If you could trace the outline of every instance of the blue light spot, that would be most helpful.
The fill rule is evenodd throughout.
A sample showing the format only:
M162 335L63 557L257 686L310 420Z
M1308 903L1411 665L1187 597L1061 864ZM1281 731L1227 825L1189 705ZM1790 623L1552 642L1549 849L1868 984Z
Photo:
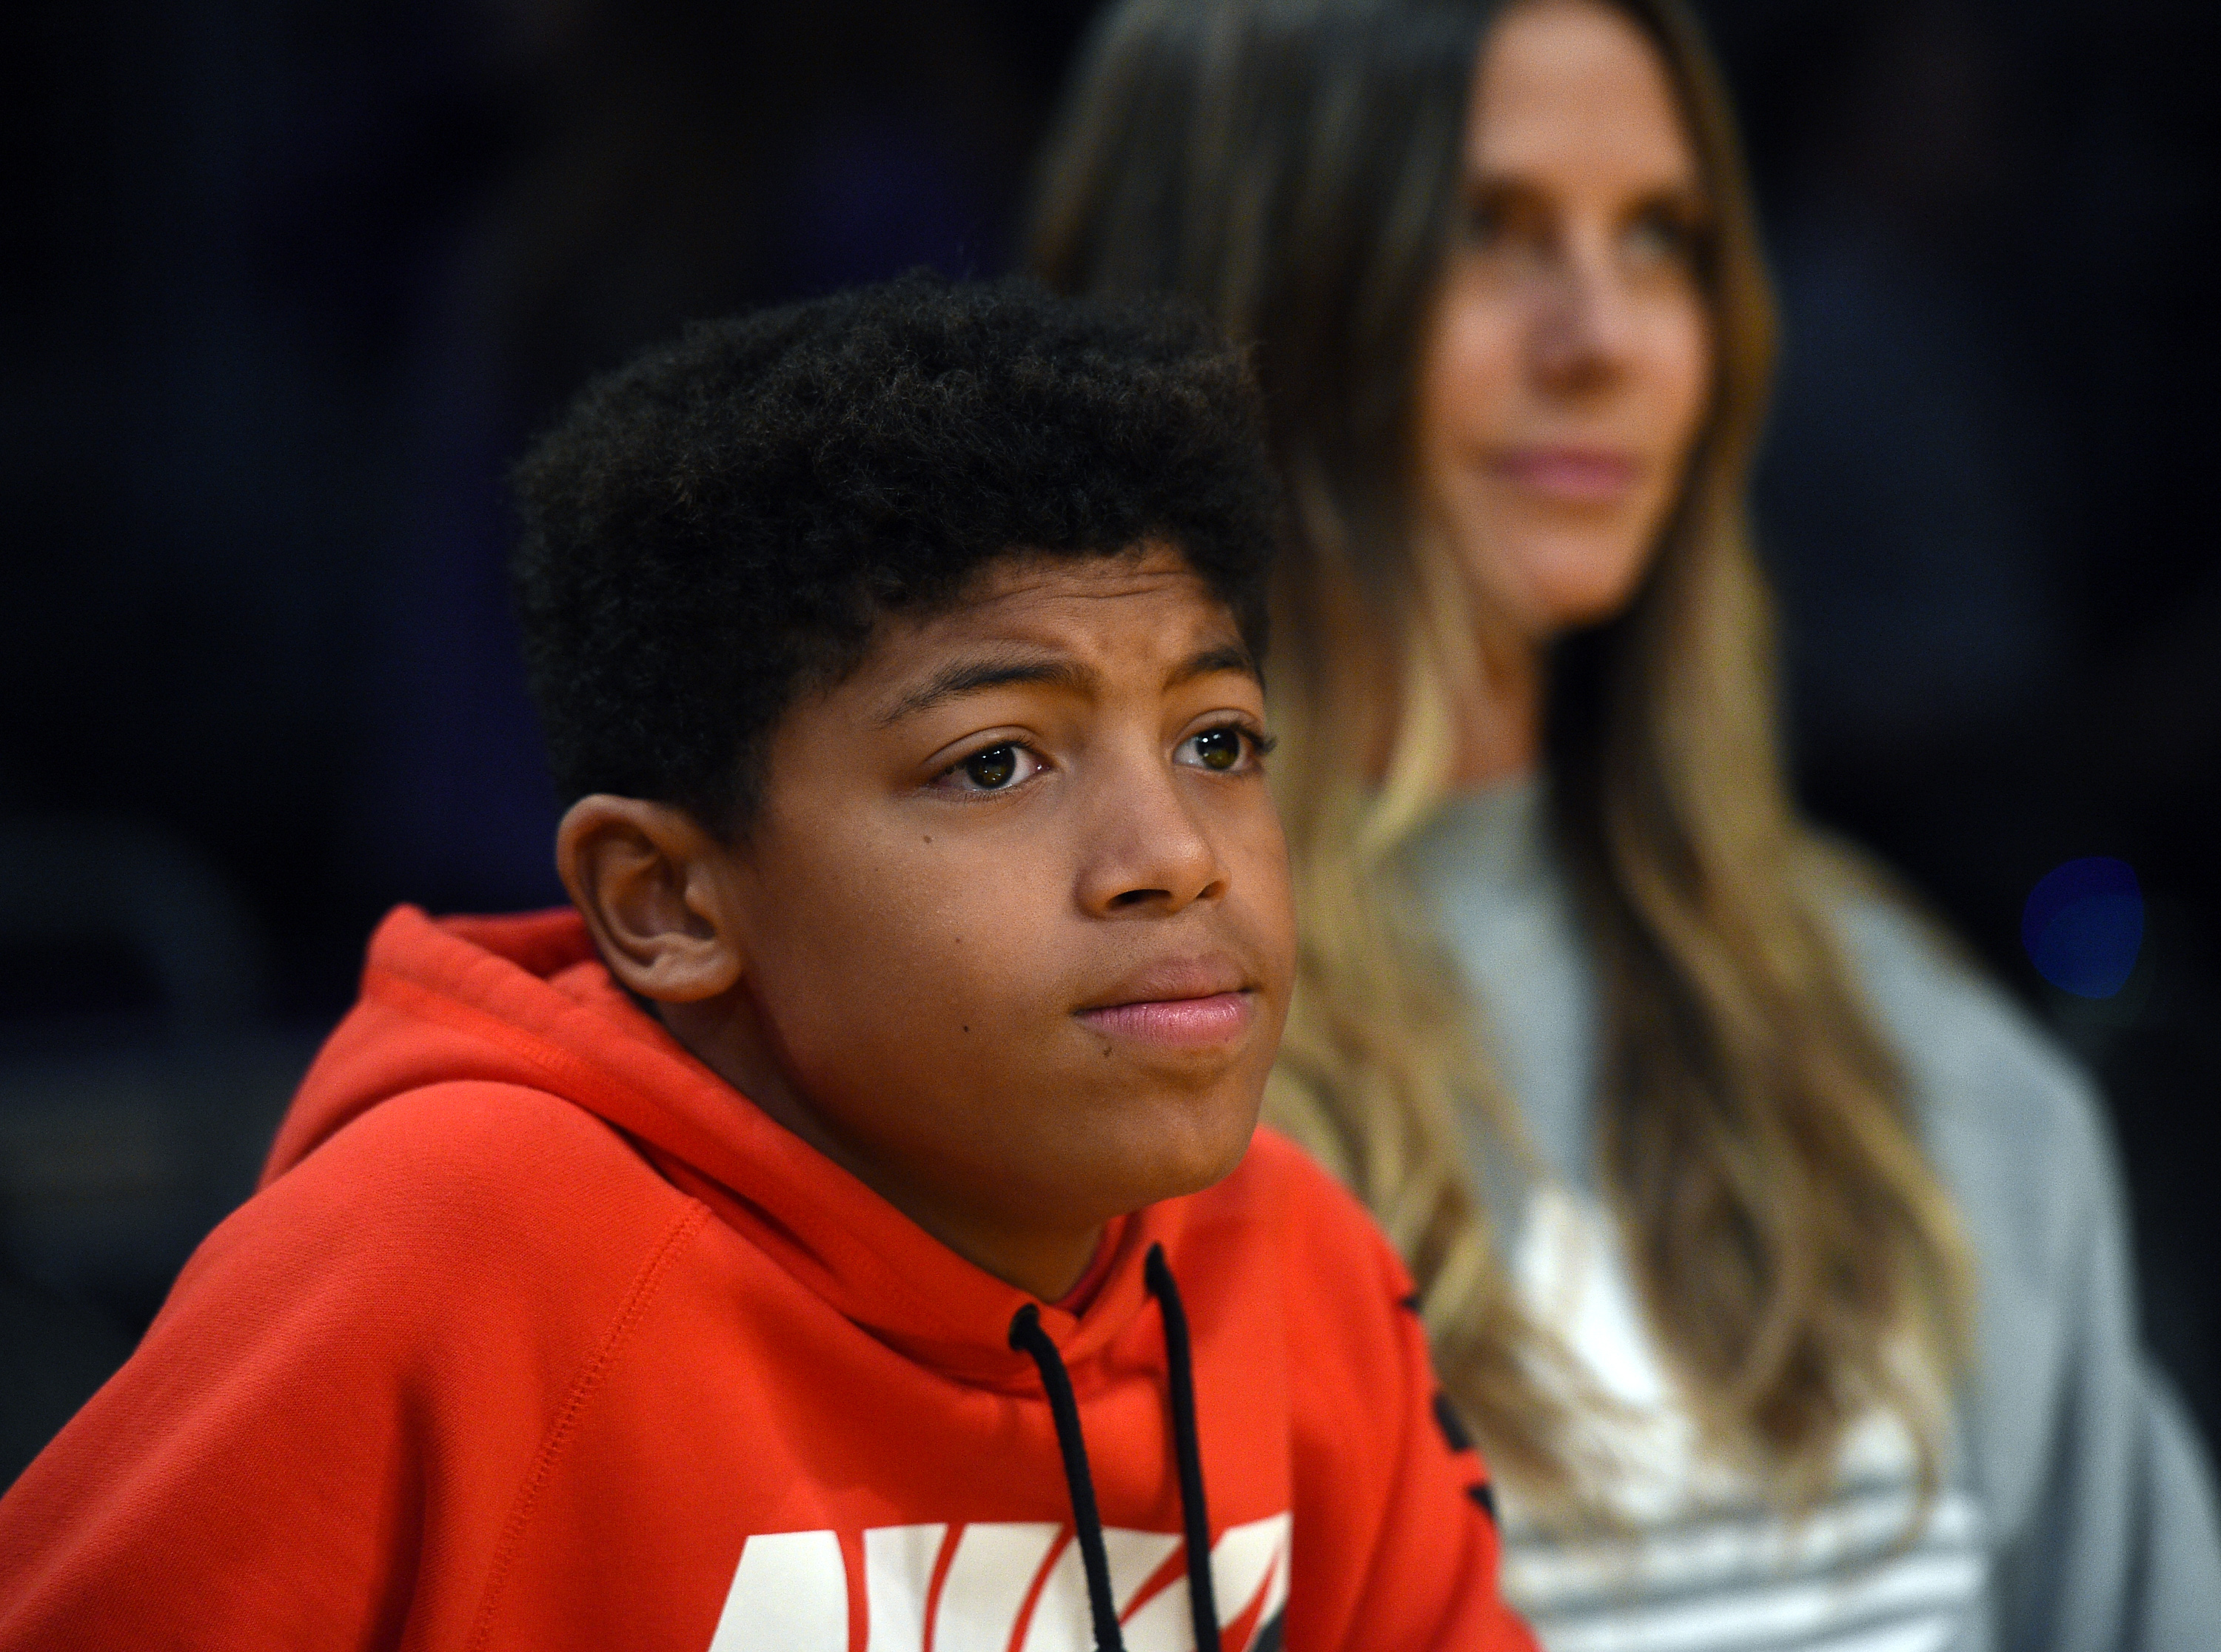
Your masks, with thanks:
M2021 938L2032 962L2045 979L2065 992L2088 998L2112 997L2127 982L2137 961L2144 927L2143 900L2135 872L2124 861L2097 856L2068 862L2045 876L2032 889L2024 910Z

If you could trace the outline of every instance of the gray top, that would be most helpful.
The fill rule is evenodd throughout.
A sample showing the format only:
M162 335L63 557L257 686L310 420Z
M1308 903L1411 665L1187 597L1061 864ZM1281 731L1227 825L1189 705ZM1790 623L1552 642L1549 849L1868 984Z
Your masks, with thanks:
M1539 789L1520 782L1454 801L1412 849L1414 880L1473 992L1484 1038L1555 1182L1530 1191L1505 1224L1523 1287L1624 1400L1655 1413L1621 1457L1651 1489L1627 1504L1634 1535L1608 1543L1561 1543L1509 1511L1505 1584L1552 1652L1622 1647L1911 1649L2221 1649L2221 1548L2208 1467L2180 1406L2139 1345L2121 1181L2088 1079L1996 988L1938 952L1908 917L1878 903L1847 907L1840 931L1862 986L1911 1074L1925 1144L1957 1204L1980 1263L1979 1372L1956 1405L1959 1446L1950 1486L1916 1544L1898 1546L1910 1499L1910 1459L1880 1425L1848 1451L1839 1496L1794 1531L1773 1518L1750 1489L1693 1461L1593 1189L1592 1102L1598 1011L1592 960L1542 823Z

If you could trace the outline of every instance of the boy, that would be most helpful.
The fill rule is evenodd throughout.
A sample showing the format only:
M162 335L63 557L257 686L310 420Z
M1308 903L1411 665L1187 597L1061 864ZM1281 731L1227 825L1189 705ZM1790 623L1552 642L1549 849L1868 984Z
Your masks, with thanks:
M0 1502L0 1646L854 1649L1526 1646L1494 1593L1495 1539L1479 1462L1441 1424L1405 1277L1353 1204L1279 1142L1249 1139L1293 971L1284 851L1262 776L1261 631L1271 495L1240 362L1185 321L917 278L698 331L592 389L524 465L518 581L531 671L567 809L556 853L575 912L437 924L404 907L373 938L360 1003L320 1056L279 1134L261 1192L203 1244L135 1358Z

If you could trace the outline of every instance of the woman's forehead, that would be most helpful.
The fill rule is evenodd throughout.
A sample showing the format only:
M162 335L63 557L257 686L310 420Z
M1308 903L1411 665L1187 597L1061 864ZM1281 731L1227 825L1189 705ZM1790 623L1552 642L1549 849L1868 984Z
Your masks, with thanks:
M1485 40L1480 53L1465 155L1469 170L1518 175L1573 172L1607 177L1649 188L1695 185L1699 174L1697 160L1671 74L1655 45L1633 19L1598 0L1532 0L1511 10Z

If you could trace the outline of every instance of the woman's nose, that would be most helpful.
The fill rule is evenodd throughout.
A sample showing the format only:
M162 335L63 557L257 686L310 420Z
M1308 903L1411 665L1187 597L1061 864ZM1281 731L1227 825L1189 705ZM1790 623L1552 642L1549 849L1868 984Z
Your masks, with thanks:
M1593 389L1614 380L1624 368L1632 333L1632 296L1609 246L1599 237L1582 236L1562 244L1536 286L1535 315L1531 327L1530 355L1537 377L1548 386L1565 392Z

